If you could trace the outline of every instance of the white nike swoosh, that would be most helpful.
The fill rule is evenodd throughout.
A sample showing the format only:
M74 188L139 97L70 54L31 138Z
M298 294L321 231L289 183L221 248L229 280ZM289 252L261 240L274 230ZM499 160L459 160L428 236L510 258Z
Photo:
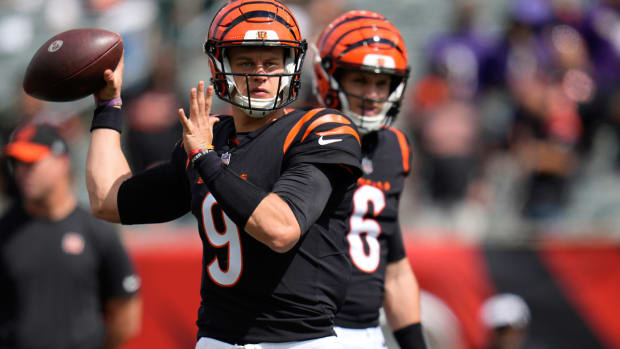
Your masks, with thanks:
M320 138L318 140L319 145L326 145L328 144L342 141L342 139L334 139L324 140L322 135Z

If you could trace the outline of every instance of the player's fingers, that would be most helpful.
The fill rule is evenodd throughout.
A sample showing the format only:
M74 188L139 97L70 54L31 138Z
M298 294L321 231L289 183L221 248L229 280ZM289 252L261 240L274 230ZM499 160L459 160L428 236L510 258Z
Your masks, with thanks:
M213 127L214 124L220 121L221 120L217 117L211 116L210 115L209 120L210 127Z
M198 115L199 111L197 99L197 89L193 87L190 91L190 118L193 122L197 120Z
M110 69L106 69L104 72L104 80L105 80L107 84L113 84L114 80L114 72Z
M190 120L186 117L184 110L181 108L179 108L178 111L178 117L181 124L183 128L183 132L186 133L190 133L191 128L189 122L190 124Z
M205 107L205 115L210 115L210 109L211 109L214 92L214 87L211 85L209 85L206 90Z
M204 81L200 80L197 86L197 100L199 112L201 117L204 116L205 106L205 96L204 85L205 87Z

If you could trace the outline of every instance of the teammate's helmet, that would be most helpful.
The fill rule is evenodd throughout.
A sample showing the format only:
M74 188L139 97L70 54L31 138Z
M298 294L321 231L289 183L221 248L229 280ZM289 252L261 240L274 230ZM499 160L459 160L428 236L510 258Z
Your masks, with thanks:
M369 11L357 10L347 12L328 25L318 39L316 47L317 53L314 64L315 78L315 93L322 103L331 108L339 109L355 122L361 134L371 132L391 123L398 112L409 73L406 48L400 33L383 15ZM391 76L390 94L386 100L374 100L360 96L355 96L365 101L384 102L381 112L377 115L363 116L352 112L347 99L347 93L339 86L338 79L344 69L357 70L380 74L387 74Z
M204 47L205 53L209 56L212 75L211 79L218 97L244 110L249 116L258 118L289 104L297 98L300 85L300 74L307 47L306 41L301 38L301 34L296 20L291 11L283 4L275 0L250 1L246 0L235 0L222 7L212 20ZM285 48L284 74L250 74L232 73L227 49L242 46L256 46L281 47ZM241 94L235 83L234 76L244 76L247 85L251 76L279 76L278 92L274 98L250 98Z

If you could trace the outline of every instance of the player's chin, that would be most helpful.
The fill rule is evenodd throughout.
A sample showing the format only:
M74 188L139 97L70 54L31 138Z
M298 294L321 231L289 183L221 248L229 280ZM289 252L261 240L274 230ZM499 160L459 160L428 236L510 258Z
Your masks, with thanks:
M268 91L252 91L250 94L251 99L252 98L263 99L273 98L275 94Z

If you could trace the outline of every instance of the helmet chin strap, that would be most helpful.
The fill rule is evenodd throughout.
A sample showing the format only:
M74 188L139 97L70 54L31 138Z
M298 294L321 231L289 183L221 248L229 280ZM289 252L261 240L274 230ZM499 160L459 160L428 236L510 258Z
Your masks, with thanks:
M249 116L253 118L262 118L275 110L257 110L254 108L265 109L273 107L276 97L268 98L249 98L243 95L237 90L235 85L235 90L233 98L233 101L238 104L245 107L238 107L242 110ZM252 108L249 107L251 104Z
M362 136L366 134L377 130L383 126L388 111L393 104L389 101L385 101L380 111L374 115L361 115L351 110L346 94L341 89L338 93L342 108L342 112L351 119L356 125L358 129L358 133Z

